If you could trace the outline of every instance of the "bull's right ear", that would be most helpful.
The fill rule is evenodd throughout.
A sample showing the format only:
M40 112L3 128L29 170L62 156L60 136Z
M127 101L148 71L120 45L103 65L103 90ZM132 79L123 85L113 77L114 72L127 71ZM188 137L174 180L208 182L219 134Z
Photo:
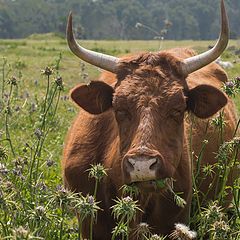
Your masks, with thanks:
M216 113L223 107L227 104L228 100L226 96L223 92L216 88L210 85L208 85L202 84L204 85L199 85L196 87L190 90L188 94L188 102L187 100L188 109L193 112L196 116L203 119L208 118L215 114Z
M112 107L112 101L114 90L112 87L105 83L100 81L93 81L89 83L91 84L85 85L81 85L74 88L71 92L71 97L75 103L76 103L82 108L86 111L92 114L98 114L102 113Z

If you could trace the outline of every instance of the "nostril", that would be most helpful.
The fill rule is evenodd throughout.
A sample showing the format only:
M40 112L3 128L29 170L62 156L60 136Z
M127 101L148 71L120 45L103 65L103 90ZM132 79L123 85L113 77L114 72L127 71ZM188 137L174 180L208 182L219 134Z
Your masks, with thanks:
M159 168L160 163L159 159L155 158L153 162L150 166L149 169L152 170L157 170L155 169Z
M130 158L125 161L125 166L128 172L133 171L134 170L134 166L135 162Z

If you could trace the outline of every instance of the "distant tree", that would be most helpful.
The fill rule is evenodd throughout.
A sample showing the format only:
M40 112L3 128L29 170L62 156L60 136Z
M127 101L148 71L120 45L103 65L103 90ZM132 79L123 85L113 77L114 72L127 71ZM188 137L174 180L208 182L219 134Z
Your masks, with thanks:
M0 7L0 37L3 38L10 38L14 37L13 24L12 20L8 13L6 9L2 8L2 10Z
M150 39L154 38L154 33L143 28L137 29L135 26L137 22L144 24L159 32L164 28L166 19L173 24L165 36L169 39L211 39L216 38L219 31L219 10L220 0L122 0L0 0L0 38L17 38L26 37L33 33L58 32L65 33L66 21L69 11L74 12L74 25L80 38L99 39ZM226 2L230 23L232 37L237 38L240 34L240 0L229 0L224 2Z

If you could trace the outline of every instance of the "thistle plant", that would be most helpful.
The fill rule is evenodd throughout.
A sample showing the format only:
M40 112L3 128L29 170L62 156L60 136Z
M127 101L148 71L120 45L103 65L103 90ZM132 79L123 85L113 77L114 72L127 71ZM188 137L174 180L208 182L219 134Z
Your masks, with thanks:
M139 194L139 190L138 187L133 184L129 185L124 184L121 188L122 192L122 196L129 196L134 199L135 198L137 198Z
M29 228L39 235L40 235L41 231L49 225L52 219L51 220L51 215L49 214L49 210L44 206L38 206L33 209L29 209L27 215L29 223Z
M203 174L207 177L208 176L210 176L212 178L214 173L215 173L214 169L214 165L208 164L207 164L203 166L202 169Z
M116 204L115 205L111 207L114 218L119 221L118 222L117 227L115 227L113 231L112 240L113 240L118 236L123 225L126 225L128 234L126 238L127 240L130 232L130 228L129 225L132 220L134 220L136 215L137 211L141 211L137 204L137 201L132 201L134 200L130 197L128 196L123 198L115 200L114 200Z
M151 235L151 230L150 226L146 223L145 223L141 222L143 223L138 224L135 230L134 231L133 235L135 239L139 240L143 240L148 239L150 238L152 234Z
M12 142L9 126L9 118L11 115L12 114L11 109L11 102L12 98L13 88L17 86L17 81L16 77L12 76L8 81L7 83L10 85L10 88L7 101L5 112L5 127L6 139L9 143L11 150L12 153L15 158L15 153L14 148Z
M219 192L217 198L220 202L222 204L224 200L224 192L228 186L227 185L228 175L229 177L230 172L234 167L239 165L238 153L239 153L240 146L240 142L239 138L233 138L231 141L223 143L220 147L216 157L218 161L216 165L218 172L217 185Z
M76 200L78 196L74 193L66 189L61 185L59 185L58 187L57 185L56 191L49 196L50 200L49 199L48 205L50 204L60 208L64 207L69 206Z
M175 224L175 229L170 235L170 237L174 240L189 240L196 239L197 235L198 234L194 231L191 231L188 226L185 225L180 223L176 223L178 224Z
M34 149L33 153L31 155L31 163L29 173L29 177L30 185L32 185L33 177L34 174L34 180L36 186L39 174L39 163L43 146L47 136L50 130L52 122L56 114L56 113L59 103L61 91L63 91L63 82L61 76L57 76L53 82L51 86L50 83L50 76L54 74L53 68L47 67L43 70L42 69L42 74L46 76L47 78L47 84L45 96L40 117L38 124L38 126L35 131L34 133L37 138Z
M43 110L43 114L45 111L47 102L49 95L50 81L50 77L53 73L53 69L52 68L47 66L45 69L41 70L41 73L46 76L47 76L47 84L46 93L44 101Z
M240 92L240 77L237 77L233 79L232 80L225 83L223 87L224 92L230 97L235 97L236 95L236 94Z
M23 74L22 70L27 67L26 66L26 64L21 60L19 59L13 63L13 69L18 79L20 80L18 85L16 86L15 91L15 96L18 96L19 92L19 88L21 84L22 86L24 81Z
M182 193L174 193L173 191L174 196L174 200L177 206L183 208L186 206L186 201L180 196L178 195Z
M94 195L93 195L96 199L97 194L97 190L99 182L101 181L104 176L107 176L107 174L106 170L102 164L98 163L99 164L91 165L91 168L87 171L89 171L89 178L94 178L95 180Z
M61 185L57 187L57 192L52 194L50 197L50 200L47 205L52 205L58 207L60 207L61 211L60 227L59 232L59 239L61 240L63 237L63 232L64 220L67 213L67 208L77 201L78 201L78 194L74 193L73 193L70 191L69 191L62 186Z
M57 74L59 74L60 66L60 64L62 60L62 53L60 52L58 57L55 59L54 68L56 70Z
M223 87L223 89L225 92L229 97L234 97L232 98L236 97L236 96L240 91L240 77L238 77L240 76L236 77L230 81L226 82ZM240 118L237 123L236 129L235 130L234 137L235 137L238 131L238 130L240 123Z
M73 201L75 205L74 206L75 209L78 210L80 217L81 221L85 220L86 219L91 216L92 216L95 218L97 215L97 211L101 209L99 208L98 204L97 206L98 202L96 202L93 196L89 195L88 195L85 197L81 195L81 196Z
M157 184L161 188L167 187L168 190L172 193L175 204L179 207L184 208L186 204L187 204L185 200L181 197L179 196L183 193L176 193L173 188L173 179L171 178L164 178L166 179L159 180Z
M225 213L223 208L219 206L219 201L214 201L216 202L210 202L207 208L204 208L202 213L200 217L200 227L199 231L201 239L205 239L204 237L208 236L208 238L212 240L223 239L227 239L231 240L238 239L239 233L239 223L234 221L234 224L229 225L231 222L228 218L227 214Z
M97 164L95 165L91 165L91 168L87 171L89 171L89 178L94 178L95 180L94 194L93 196L95 200L97 196L97 190L99 182L101 181L104 176L107 176L107 174L106 170L102 164ZM90 226L90 240L94 239L93 238L93 227L94 215L91 215Z
M165 240L166 239L166 235L164 238L164 236L156 235L158 234L154 234L149 238L146 240Z
M211 125L215 126L216 129L219 129L219 134L221 142L222 143L223 143L224 129L224 128L226 124L226 123L224 119L224 111L220 111L218 115L216 117L212 118L211 123Z
M6 118L2 122L5 131L0 131L0 186L0 238L13 239L61 239L66 238L68 230L66 226L68 216L70 211L67 211L77 197L72 193L67 192L62 188L54 191L49 187L50 183L54 185L58 183L59 179L51 175L51 179L47 180L47 176L45 172L39 172L46 164L41 161L48 159L52 154L47 147L43 148L49 132L51 135L60 99L60 94L63 90L63 81L60 75L56 75L48 68L44 70L44 74L49 80L42 83L46 86L45 96L42 100L35 92L34 99L30 97L33 92L28 92L24 82L20 83L16 77L11 77L6 81L10 71L7 68L7 62L5 62L5 69L2 71L4 80L4 84L1 89L3 97L0 108L4 110L0 113ZM20 60L11 65L19 75L22 76L22 62ZM28 106L34 104L34 109L30 123L28 121ZM15 155L11 154L11 148L3 144L6 140L12 145ZM17 94L14 91L18 85L19 87ZM40 84L35 86L40 87Z
M122 222L120 223L116 226L113 228L112 232L113 236L115 233L115 237L120 237L122 239L127 239L129 234L128 227L125 223Z
M93 219L94 221L97 217L97 213L100 209L99 205L98 207L98 202L96 202L94 197L90 195L88 195L85 197L81 195L81 196L74 201L74 208L78 215L79 231L79 235L78 239L82 239L81 234L82 230L82 226L83 222L84 221L90 218L91 222L90 223L90 238L94 237L93 236L93 227L92 229L93 223Z
M214 222L212 225L211 225L209 230L207 231L210 233L211 239L229 239L230 235L229 237L230 228L226 221L222 220Z

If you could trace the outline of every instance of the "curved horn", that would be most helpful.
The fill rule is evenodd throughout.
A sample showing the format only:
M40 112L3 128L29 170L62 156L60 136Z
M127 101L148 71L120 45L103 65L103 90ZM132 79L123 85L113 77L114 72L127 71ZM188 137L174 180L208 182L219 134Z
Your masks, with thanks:
M205 66L214 61L220 56L227 46L229 38L229 32L228 19L225 8L224 1L225 0L221 0L221 32L219 36L219 38L217 42L213 48L205 52L195 56L188 58L183 61L184 62L183 67L183 72L186 76L187 75Z
M108 71L115 73L116 73L117 69L117 63L119 62L119 58L104 54L95 52L84 48L79 45L76 41L74 37L72 26L72 15L71 11L68 18L67 29L67 40L69 47L74 54L84 61Z

